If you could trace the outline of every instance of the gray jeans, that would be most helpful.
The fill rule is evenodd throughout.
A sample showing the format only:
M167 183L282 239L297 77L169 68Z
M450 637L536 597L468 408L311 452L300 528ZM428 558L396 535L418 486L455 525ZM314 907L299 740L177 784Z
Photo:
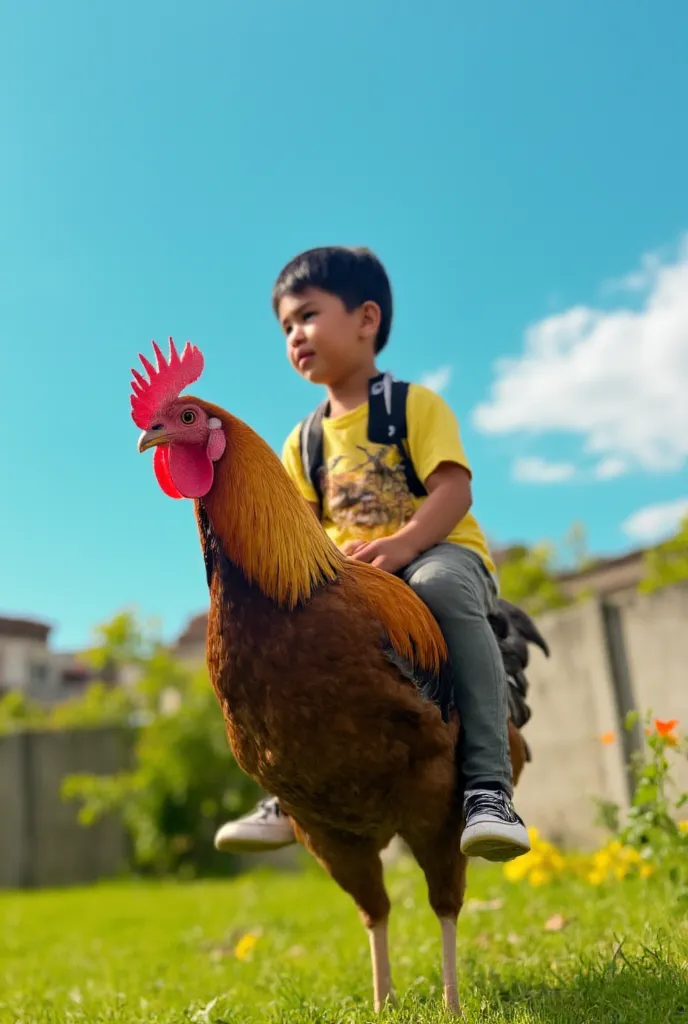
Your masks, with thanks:
M455 684L455 700L462 722L462 767L466 788L479 788L486 782L501 784L510 796L514 790L509 751L507 724L508 708L507 683L501 655L487 615L495 606L497 595L495 583L480 557L472 551L452 543L444 542L427 551L399 573L435 615L447 643Z

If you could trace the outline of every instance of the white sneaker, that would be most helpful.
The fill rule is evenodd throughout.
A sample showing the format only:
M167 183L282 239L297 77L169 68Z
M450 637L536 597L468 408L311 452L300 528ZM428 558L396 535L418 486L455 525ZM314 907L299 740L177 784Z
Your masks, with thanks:
M228 822L221 826L216 833L214 839L215 848L221 851L242 853L275 850L292 844L296 841L290 820L283 815L276 798L268 797L258 803L254 810L234 821Z
M466 791L464 803L464 815L465 825L461 840L461 850L466 856L481 857L489 861L504 862L512 860L530 851L530 844L528 833L522 820L516 813L510 798L501 790L485 790L479 789Z

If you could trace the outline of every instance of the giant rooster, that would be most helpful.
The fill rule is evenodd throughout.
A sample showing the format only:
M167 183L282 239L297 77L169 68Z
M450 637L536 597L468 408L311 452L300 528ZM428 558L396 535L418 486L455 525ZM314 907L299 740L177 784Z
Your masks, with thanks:
M155 476L167 496L193 499L210 594L207 645L207 667L226 721L229 741L240 768L279 799L282 810L292 818L297 837L354 900L369 934L376 1010L393 995L386 934L390 903L385 889L380 853L397 833L403 838L426 876L430 903L442 926L444 1000L451 1011L460 1013L456 971L456 925L465 887L465 860L459 851L462 805L456 752L459 733L443 636L428 609L401 579L342 555L328 538L269 446L246 424L215 405L180 393L201 375L204 360L198 348L187 343L180 357L171 340L168 361L154 343L157 365L140 356L148 377L133 370L132 418L142 431L138 450L154 449ZM493 624L511 661L507 670L521 691L527 655L524 639L543 642L526 616L504 605L505 617ZM516 780L528 755L521 733L510 723L511 755Z

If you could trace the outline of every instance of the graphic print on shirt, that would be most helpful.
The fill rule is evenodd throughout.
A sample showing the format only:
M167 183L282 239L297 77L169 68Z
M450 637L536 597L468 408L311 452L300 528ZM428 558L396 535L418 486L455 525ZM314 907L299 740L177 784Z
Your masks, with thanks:
M409 492L403 467L398 451L395 447L372 444L367 446L356 445L355 454L331 456L323 470L324 514L343 532L360 532L366 538L372 537L373 533L386 536L402 528L413 517L415 509L412 496Z

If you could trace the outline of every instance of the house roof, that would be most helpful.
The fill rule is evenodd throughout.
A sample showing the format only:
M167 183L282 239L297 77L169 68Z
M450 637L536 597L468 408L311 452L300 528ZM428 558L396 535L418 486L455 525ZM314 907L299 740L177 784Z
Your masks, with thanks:
M46 642L51 631L51 626L45 623L30 619L0 616L0 637L19 639L31 639Z

